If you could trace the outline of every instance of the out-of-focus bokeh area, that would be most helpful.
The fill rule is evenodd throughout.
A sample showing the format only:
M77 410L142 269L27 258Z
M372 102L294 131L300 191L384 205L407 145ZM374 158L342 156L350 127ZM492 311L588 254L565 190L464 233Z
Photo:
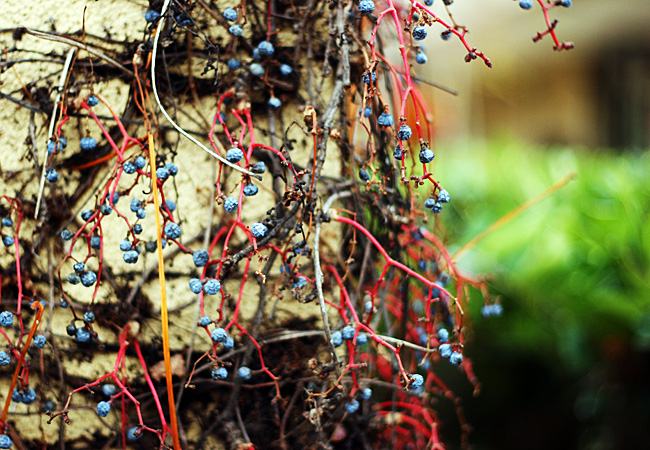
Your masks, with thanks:
M456 1L452 9L455 18L470 28L469 41L492 58L494 69L488 69L478 61L465 65L461 44L431 36L426 42L430 62L417 73L460 92L457 98L441 91L433 91L437 129L436 173L453 198L442 214L448 241L462 245L504 215L572 171L577 177L564 188L485 238L459 261L466 271L490 276L492 293L499 296L505 313L499 318L481 318L479 294L468 312L474 320L472 338L465 349L483 386L479 396L474 397L468 384L441 375L463 394L466 417L472 429L471 445L478 449L650 449L647 428L650 418L650 152L650 0L574 0L571 9L553 8L551 18L558 17L558 38L576 43L575 50L554 53L549 36L534 44L531 37L545 28L539 6L524 12L514 0L490 2ZM452 406L442 403L444 427L453 441L455 420Z

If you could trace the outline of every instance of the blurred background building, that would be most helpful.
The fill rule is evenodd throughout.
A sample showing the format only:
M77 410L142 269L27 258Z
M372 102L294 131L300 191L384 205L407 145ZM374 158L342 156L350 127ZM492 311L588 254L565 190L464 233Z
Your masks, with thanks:
M457 140L459 136L472 139L501 136L513 137L530 143L596 147L643 148L650 144L650 0L575 0L570 8L557 7L550 10L550 17L558 19L557 33L560 40L574 42L576 49L555 53L550 35L533 44L532 36L546 28L541 10L536 3L531 10L522 10L514 0L500 0L487 2L456 1L450 8L456 20L469 28L468 41L492 59L495 68L489 69L478 60L466 65L463 59L465 51L457 39L441 40L438 34L431 33L426 42L429 64L415 68L421 76L449 87L460 93L458 98L434 89L435 113L439 142ZM442 2L435 2L433 9L445 18Z

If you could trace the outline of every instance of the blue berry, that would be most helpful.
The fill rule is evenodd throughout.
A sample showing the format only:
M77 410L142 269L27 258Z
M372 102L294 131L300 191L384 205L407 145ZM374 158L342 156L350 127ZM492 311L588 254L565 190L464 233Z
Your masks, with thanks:
M101 238L98 236L92 236L90 240L90 244L91 248L97 250L101 249Z
M368 388L364 388L361 392L361 395L360 395L363 400L368 400L371 398L372 394L372 389Z
M336 331L331 334L332 343L334 347L338 347L343 344L343 339L342 334L340 331Z
M231 337L227 337L225 341L222 344L224 349L230 350L231 349L234 347L234 339Z
M45 174L47 181L53 183L58 181L59 180L59 176L56 170L52 168L47 168Z
M80 146L82 150L87 151L94 150L97 146L97 142L94 138L87 136L83 138L82 138L80 142Z
M443 189L441 189L438 194L438 201L441 203L448 203L450 200L450 196L447 190Z
M370 313L373 309L373 305L372 301L369 300L365 302L364 307L364 312L366 313Z
M244 157L243 151L236 147L232 147L234 148L229 149L226 154L226 158L229 162L233 163L237 163L239 161Z
M438 347L438 351L441 357L445 358L449 358L452 354L452 349L451 345L447 343L443 343Z
M142 225L140 224L134 224L132 228L134 234L138 235L142 233L143 229Z
M99 102L98 98L93 94L92 94L88 97L87 102L88 106L92 107L96 106Z
M364 13L368 13L372 12L375 8L375 3L371 0L360 0L359 3L358 8L359 6L359 12Z
M424 203L424 207L429 209L433 207L436 202L436 200L432 198L427 198Z
M431 209L432 212L436 213L436 214L441 212L442 210L442 204L439 202L435 202L435 203Z
M86 287L90 287L91 286L95 283L97 279L97 275L94 272L90 271L86 271L88 272L84 272L81 276L81 280L82 284Z
M13 237L8 235L3 235L5 236L2 236L3 245L6 247L9 247L14 244L15 241Z
M563 7L567 8L571 6L572 5L572 1L570 0L560 0L560 5Z
M100 211L102 215L107 216L105 215L110 215L113 211L112 207L110 205L106 204L102 204L100 207Z
M6 366L10 364L11 360L10 356L6 351L2 350L1 352L0 350L0 366Z
M2 226L7 227L11 227L13 226L13 222L11 218L7 217L3 217L5 218L2 218Z
M170 200L166 200L165 203L165 205L170 212L172 212L176 210L176 204L174 201Z
M165 167L161 167L156 170L156 177L161 180L166 180L170 175L170 174L169 170Z
M62 239L65 241L71 240L74 235L73 233L66 229L63 229L60 234Z
M221 288L221 285L219 281L214 279L212 279L207 281L203 287L204 292L209 295L215 295L219 293Z
M126 435L128 440L133 441L140 439L142 437L142 433L139 427L132 427L127 430Z
M165 166L171 176L174 177L177 175L179 170L176 164L172 162L168 162Z
M89 221L92 217L93 215L93 211L88 209L81 211L81 219L85 221Z
M305 277L301 276L299 276L296 281L292 284L292 288L297 289L304 287L306 284L307 286L307 280Z
M412 34L414 40L420 41L426 38L427 34L427 30L422 26L417 26L413 29Z
M364 117L370 117L372 114L372 108L370 106L366 106L363 113Z
M358 175L361 180L365 182L371 181L370 180L371 178L369 172L364 168L360 168L358 172Z
M268 105L275 109L281 108L280 107L282 103L277 97L270 97L268 101Z
M218 327L212 331L211 335L211 339L217 344L222 343L226 340L228 336L226 331L224 328Z
M402 160L403 158L402 146L397 145L393 152L393 157L397 160Z
M449 333L446 329L442 328L440 329L439 329L436 335L438 342L442 344L443 343L447 342L449 338Z
M443 0L443 3L447 6L451 5L452 4L454 0Z
M398 133L398 138L403 141L407 140L411 137L412 133L412 132L411 128L407 125L406 124L402 124L399 128Z
M258 49L261 55L265 56L269 56L273 54L274 52L274 48L272 44L268 41L263 41L258 44Z
M93 323L95 320L96 319L95 314L91 311L87 311L84 313L84 317L83 319L85 323Z
M209 316L207 315L205 315L201 317L199 322L200 326L206 327L212 323L212 322Z
M147 22L151 23L157 21L160 17L160 13L157 11L153 10L149 10L145 13L144 17L146 21Z
M133 212L135 212L142 207L142 202L138 199L135 198L131 200L130 206L130 210Z
M449 359L452 364L455 365L459 365L461 364L463 360L463 356L461 353L457 352L453 352L450 357Z
M102 391L104 395L109 397L114 395L116 393L117 389L115 385L111 384L106 384L102 385Z
M22 395L20 392L17 388L14 388L12 395L12 401L19 403L22 403Z
M227 197L224 202L224 208L228 213L232 213L236 211L237 211L238 205L238 201L236 198L232 197Z
M129 264L133 264L137 263L139 254L136 250L129 250L123 254L123 259L125 263Z
M251 231L254 237L258 239L263 237L267 234L268 230L266 226L261 223L253 223L251 226Z
M349 325L346 325L342 330L342 338L345 340L351 340L354 338L355 332L355 328Z
M84 343L90 341L91 336L89 331L85 328L77 328L76 333L76 341Z
M241 26L237 24L236 24L229 27L229 31L233 36L237 37L241 37L243 34L243 30Z
M59 138L59 142L56 143L53 141L48 142L47 147L47 151L49 154L56 153L60 153L66 145L63 145L61 141L66 138Z
M97 414L101 417L107 417L110 412L111 406L110 402L104 401L100 401L97 406L96 411L97 409Z
M527 10L531 9L533 5L531 0L520 0L519 3L519 5L522 9Z
M70 336L76 336L77 330L76 326L73 324L69 324L66 328L66 333Z
M433 5L433 1L435 0L425 0L424 2L426 6L431 6Z
M368 335L365 333L360 332L357 336L356 344L359 345L365 345L368 341Z
M63 298L62 298L60 302L59 306L65 309L66 307L67 309L69 305L67 300Z
M495 316L499 316L502 314L503 310L501 304L497 303L496 304L488 305L484 305L481 309L481 314L485 317Z
M424 385L424 379L422 375L418 374L413 374L410 379L412 388L418 388Z
M12 313L8 311L3 311L0 315L0 325L4 327L8 327L13 325L14 319L14 317Z
M228 375L228 370L224 367L220 367L212 370L211 375L213 380L222 380L226 379Z
M145 209L143 208L139 208L136 212L136 217L141 220L145 218L147 214Z
M125 239L121 241L119 246L121 251L125 252L131 249L132 246L130 241L127 239Z
M170 239L177 239L181 236L182 232L182 231L179 225L173 222L169 222L165 225L164 229L165 235Z
M424 53L420 51L416 54L416 62L421 65L427 63L428 59L425 53Z
M200 279L197 278L193 278L189 280L189 286L191 291L195 294L199 294L203 289L203 284Z
M208 263L209 259L209 254L206 250L200 249L202 250L198 250L193 253L193 261L196 267L202 267L206 265Z
M223 14L224 18L228 21L234 22L238 19L238 15L237 11L233 8L229 7L224 10Z
M32 403L36 400L37 396L35 390L32 388L27 388L22 394L22 403L27 404L27 405Z
M244 187L243 192L245 196L253 196L257 194L259 190L257 186L253 184L248 184Z
M381 113L383 114L380 114L377 121L379 125L384 127L388 127L392 126L394 122L393 118L389 113L385 112Z
M243 366L238 369L238 376L244 380L249 380L251 377L251 372L250 368Z
M265 163L262 161L260 161L256 163L251 167L250 171L257 174L261 174L265 173L266 169Z
M286 76L290 75L293 71L292 67L286 64L282 64L280 67L280 71L282 75Z
M433 151L427 147L423 147L425 148L422 148L419 154L419 156L420 162L425 163L423 164L429 163L433 160L435 156Z
M230 59L227 64L228 68L231 70L236 70L240 68L241 67L241 63L239 60L235 59Z
M139 156L135 159L134 163L137 169L143 169L146 165L146 160L143 156Z
M346 403L345 406L346 411L350 414L352 414L356 412L359 408L359 404L358 400L355 399L351 399L350 402Z
M368 73L364 73L362 77L362 79L363 83L367 84L371 84L371 79L373 84L374 83L376 82L376 72L372 72L371 75L368 75Z
M252 74L256 76L260 77L264 76L265 72L265 70L261 64L257 63L252 63L249 69Z
M69 284L75 285L79 284L81 281L81 279L79 275L75 273L72 273L67 276L67 280Z

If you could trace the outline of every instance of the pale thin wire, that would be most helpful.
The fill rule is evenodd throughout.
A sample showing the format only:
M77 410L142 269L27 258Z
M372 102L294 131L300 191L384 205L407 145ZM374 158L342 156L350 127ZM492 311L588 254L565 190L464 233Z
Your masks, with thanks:
M182 129L168 114L162 104L158 95L156 83L156 57L159 39L162 29L164 25L165 15L172 0L165 0L161 12L160 20L155 35L152 53L151 73L152 83L152 88L155 100L162 114L176 130L196 145L215 158L234 169L257 179L262 180L261 176L253 173L237 165L232 163L218 154L209 149Z
M72 47L68 52L58 85L57 94L55 101L48 132L48 144L52 137L57 118L58 108L59 102L61 98L61 92L63 91L72 60L73 57L76 50ZM45 181L45 176L47 164L47 157L48 151L47 144L44 148L43 163L38 196L36 205L34 218L37 219L43 194Z

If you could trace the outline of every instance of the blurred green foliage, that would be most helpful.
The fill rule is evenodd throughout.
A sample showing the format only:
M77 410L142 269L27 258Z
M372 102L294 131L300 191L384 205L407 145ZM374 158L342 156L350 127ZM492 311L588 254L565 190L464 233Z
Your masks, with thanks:
M537 149L510 142L497 142L479 150L466 149L438 150L436 171L444 187L451 193L452 201L441 215L449 242L461 245L517 206L546 189L569 172L575 172L577 177L564 188L487 237L459 261L460 267L472 273L492 275L494 292L502 295L507 319L498 321L499 331L490 338L503 341L495 344L553 360L559 357L567 369L581 371L599 357L599 348L607 338L631 339L638 349L650 349L650 153L631 153L627 154L581 149ZM481 303L473 302L470 313L478 319Z

